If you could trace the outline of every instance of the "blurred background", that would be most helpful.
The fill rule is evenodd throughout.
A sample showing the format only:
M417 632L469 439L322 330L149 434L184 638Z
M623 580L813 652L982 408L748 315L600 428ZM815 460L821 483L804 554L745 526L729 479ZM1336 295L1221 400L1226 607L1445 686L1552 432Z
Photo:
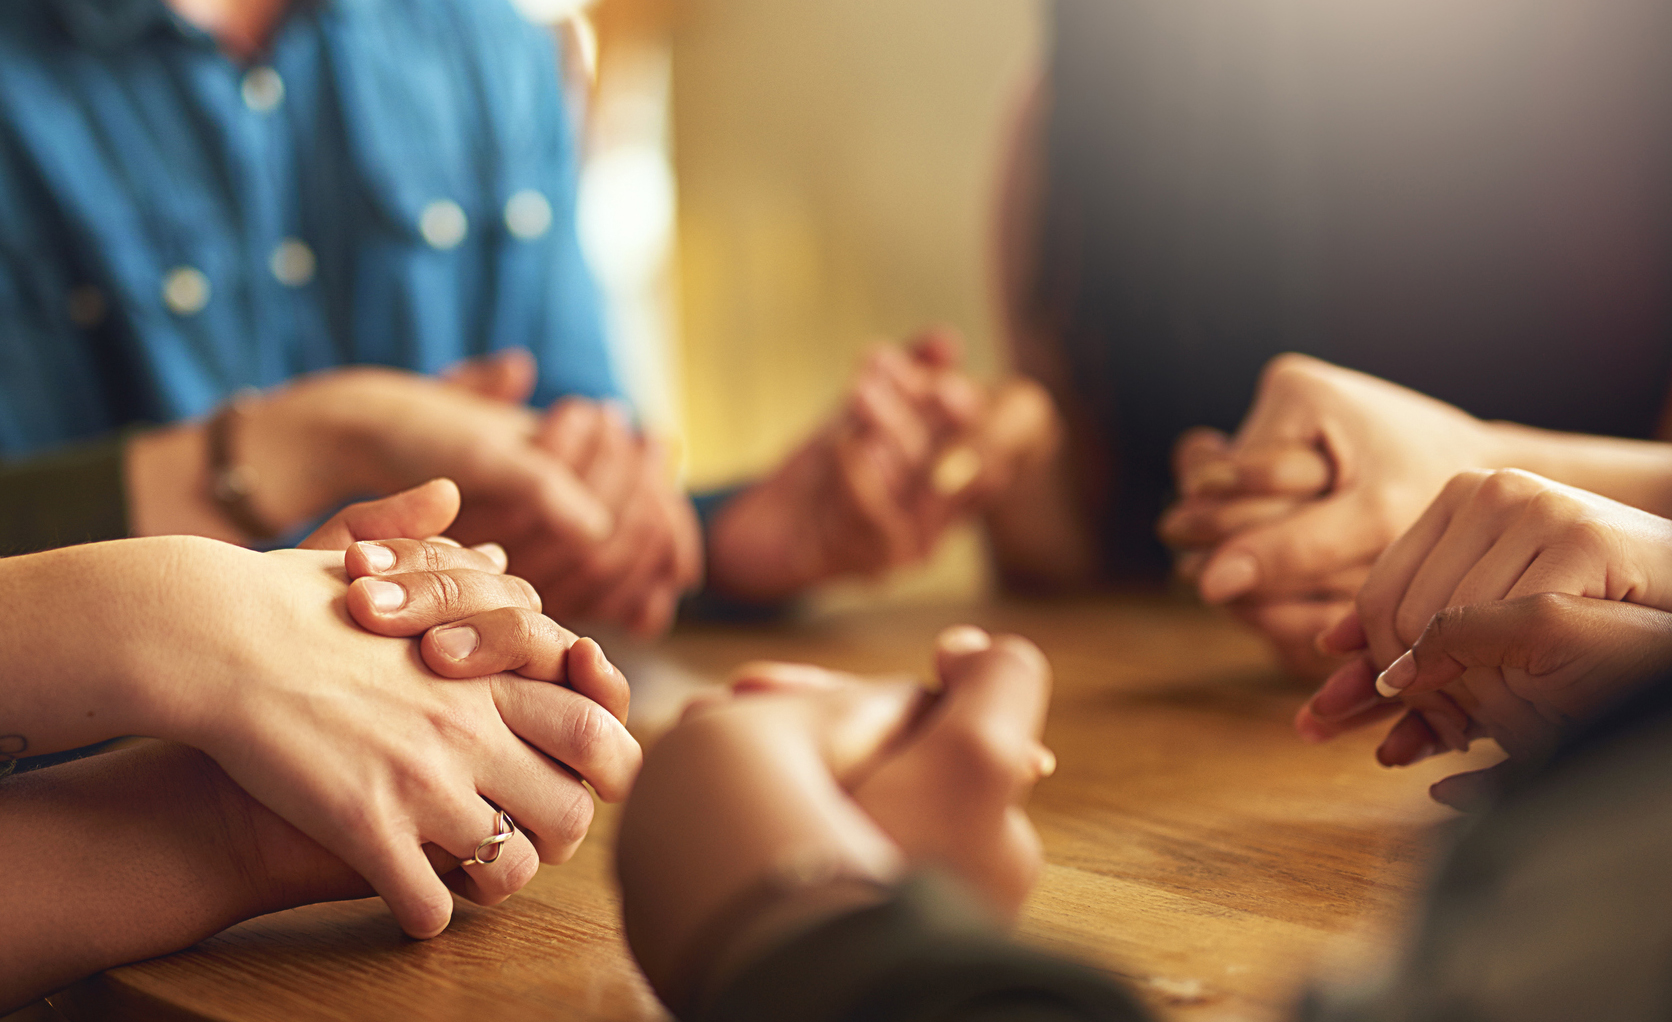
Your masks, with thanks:
M577 111L584 116L587 157L581 192L582 239L606 295L618 364L646 422L680 442L689 483L698 489L739 481L772 465L834 408L861 353L872 343L901 339L927 323L951 324L967 337L970 365L982 376L996 368L995 315L987 257L1001 149L1025 84L1038 73L1043 0L593 0L523 0L528 15L553 25L568 58ZM972 531L950 537L932 564L879 586L849 587L861 598L964 594L985 585L976 537Z

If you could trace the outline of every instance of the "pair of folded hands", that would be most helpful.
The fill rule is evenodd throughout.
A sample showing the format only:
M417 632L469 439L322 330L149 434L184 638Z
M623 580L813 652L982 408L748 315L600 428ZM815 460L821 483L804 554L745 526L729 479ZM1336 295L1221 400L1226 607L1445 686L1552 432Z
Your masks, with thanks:
M1161 533L1179 552L1178 567L1209 602L1221 603L1271 636L1290 665L1330 676L1296 718L1301 735L1315 741L1396 716L1377 756L1387 765L1405 765L1491 736L1515 759L1548 749L1569 721L1590 715L1672 660L1672 520L1518 469L1478 468L1517 457L1500 432L1514 427L1480 422L1449 406L1377 379L1292 355L1269 368L1254 407L1235 439L1204 429L1183 436L1175 451L1181 497L1161 522ZM1455 804L1472 797L1483 777L1461 775L1436 785L1435 796Z

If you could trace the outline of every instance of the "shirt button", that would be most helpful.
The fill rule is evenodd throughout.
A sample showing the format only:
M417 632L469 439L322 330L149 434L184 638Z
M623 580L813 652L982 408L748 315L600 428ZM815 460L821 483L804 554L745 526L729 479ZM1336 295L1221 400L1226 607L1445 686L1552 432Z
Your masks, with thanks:
M544 235L549 228L552 220L552 210L549 202L541 192L532 188L515 192L505 205L504 216L507 228L512 235L523 240L532 240Z
M309 283L316 273L316 258L310 247L301 240L294 238L285 238L273 249L269 259L269 267L274 277L281 283L290 287L300 287Z
M247 72L242 81L241 90L243 101L250 110L259 113L267 113L277 108L284 98L285 88L282 78L275 70L267 66L258 66Z
M420 233L428 244L435 249L444 250L453 248L462 242L468 232L468 219L460 206L451 200L439 199L429 203L422 211L419 223Z
M211 294L210 280L198 269L188 266L180 266L168 272L164 280L162 294L165 304L170 311L181 316L191 316L199 312L208 304Z
M72 325L81 329L89 329L100 325L105 319L108 309L104 294L98 287L91 285L82 285L70 290L67 302L67 312Z

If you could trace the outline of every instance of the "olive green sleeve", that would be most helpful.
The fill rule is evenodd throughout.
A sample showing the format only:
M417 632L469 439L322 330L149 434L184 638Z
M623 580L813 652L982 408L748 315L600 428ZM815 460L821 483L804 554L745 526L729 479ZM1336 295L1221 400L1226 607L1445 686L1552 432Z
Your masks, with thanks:
M123 454L128 434L121 433L24 459L0 461L0 557L88 542L127 537L129 532L123 472Z
M1149 1016L1109 978L1089 968L1013 944L991 928L960 887L939 876L921 875L903 884L887 902L839 916L791 939L747 967L696 1016L699 1022L982 1022L1143 1022Z

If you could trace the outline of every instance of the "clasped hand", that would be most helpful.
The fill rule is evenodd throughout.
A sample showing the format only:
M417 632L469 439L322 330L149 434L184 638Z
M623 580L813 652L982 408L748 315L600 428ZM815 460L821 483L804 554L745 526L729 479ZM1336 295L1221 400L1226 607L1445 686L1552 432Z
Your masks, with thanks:
M710 583L732 597L764 602L786 598L813 584L843 575L871 576L927 557L952 524L1006 488L1024 468L1050 458L1061 438L1052 402L1040 386L1020 378L989 389L963 374L959 341L947 331L928 331L903 348L882 345L867 356L839 411L768 476L729 502L710 528Z
M594 813L590 787L608 801L624 799L639 765L640 749L623 725L628 699L626 683L591 640L579 639L544 615L532 585L504 573L503 552L414 539L443 532L458 508L458 489L443 480L385 500L347 509L299 549L260 555L221 544L181 563L171 586L225 594L214 606L172 623L162 641L203 651L185 677L178 677L159 734L202 748L245 791L360 874L385 900L407 934L424 938L442 931L452 914L448 887L479 903L494 904L527 883L540 861L561 862L574 853ZM508 811L519 829L493 862L458 868L496 828L496 808ZM424 846L444 852L440 877ZM417 646L383 637L423 636Z
M1672 662L1672 521L1518 470L1464 472L1452 480L1422 516L1377 562L1349 614L1319 639L1326 652L1350 657L1299 713L1296 723L1303 735L1315 741L1389 717L1399 716L1377 753L1383 763L1402 766L1446 750L1465 750L1475 737L1493 737L1514 760L1540 754L1558 740L1569 722L1591 716ZM1437 785L1435 797L1454 802L1469 798L1481 779L1464 776Z

